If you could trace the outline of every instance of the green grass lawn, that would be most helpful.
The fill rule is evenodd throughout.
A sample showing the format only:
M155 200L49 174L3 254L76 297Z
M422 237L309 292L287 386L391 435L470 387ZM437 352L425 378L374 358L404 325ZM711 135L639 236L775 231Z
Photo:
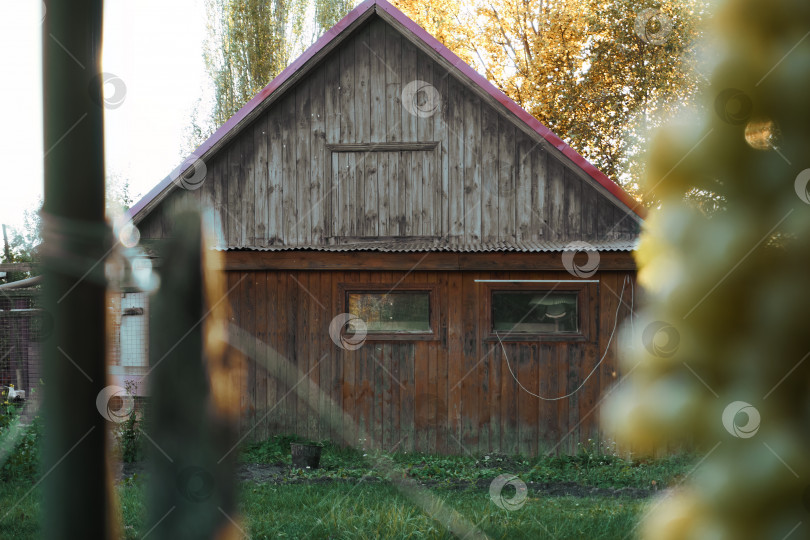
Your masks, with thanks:
M257 484L248 481L242 485L241 509L248 533L253 539L274 538L429 538L433 539L452 538L441 525L415 507L392 486L386 483L270 484ZM430 491L478 526L492 538L622 538L631 531L647 502L622 498L529 497L521 510L505 511L493 505L485 491L434 488ZM39 509L39 493L37 489L20 502L26 490L24 486L1 484L0 489L0 508L7 509L17 504L8 516L0 520L0 538L16 539L37 538ZM144 522L144 498L141 485L130 482L118 486L126 539L141 538L148 528Z
M379 454L351 448L343 448L325 442L320 469L313 471L294 471L293 475L304 477L358 478L375 473L371 471L375 455L389 456L395 467L414 479L435 483L491 479L503 473L518 475L524 482L547 483L571 483L602 488L629 488L649 490L663 489L679 482L699 458L693 454L679 454L657 459L628 459L609 453L597 452L595 448L581 446L579 452L572 456L540 456L531 458L498 454L444 456L413 453ZM291 466L289 443L296 438L287 436L278 436L261 443L255 443L243 446L239 460L244 463L264 463Z
M434 456L418 454L377 454L325 445L319 470L290 469L289 437L276 437L263 443L244 446L240 455L243 472L250 467L266 476L256 477L249 473L241 484L240 508L244 529L253 539L270 538L452 538L443 525L410 501L385 478L386 472L418 482L434 496L436 502L457 511L491 538L595 538L623 538L631 533L657 490L678 483L695 462L695 456L676 456L659 460L631 460L582 450L578 455L530 458L492 454L477 456ZM0 483L0 539L35 538L38 532L40 490L25 494L36 480L22 478ZM141 538L151 528L145 522L144 475L139 473L116 484L125 539ZM492 478L505 473L514 474L529 485L528 498L520 509L505 511L490 500L488 488ZM503 492L508 499L514 493Z

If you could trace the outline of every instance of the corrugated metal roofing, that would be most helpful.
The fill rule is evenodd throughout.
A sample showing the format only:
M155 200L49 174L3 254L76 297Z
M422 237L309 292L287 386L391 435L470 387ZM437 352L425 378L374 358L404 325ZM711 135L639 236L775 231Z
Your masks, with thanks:
M578 251L631 251L637 249L638 240L604 240L589 242L574 242L566 243L550 241L535 242L531 241L503 241L488 243L471 243L460 240L437 239L433 240L416 240L398 239L382 241L367 241L328 245L296 245L288 246L280 245L266 246L216 247L219 251L308 251L341 252L366 251L387 252L463 252L467 253L486 252L549 252Z

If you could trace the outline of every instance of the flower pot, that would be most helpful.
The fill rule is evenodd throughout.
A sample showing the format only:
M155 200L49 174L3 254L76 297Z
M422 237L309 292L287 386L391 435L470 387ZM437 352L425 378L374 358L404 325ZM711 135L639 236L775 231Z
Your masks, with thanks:
M318 445L295 443L290 443L292 460L292 465L297 468L307 468L314 469L318 468L321 454L322 447Z

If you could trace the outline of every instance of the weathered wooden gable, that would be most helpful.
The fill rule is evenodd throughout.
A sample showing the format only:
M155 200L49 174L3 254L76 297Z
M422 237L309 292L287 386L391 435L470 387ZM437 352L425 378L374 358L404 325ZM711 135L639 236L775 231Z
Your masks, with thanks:
M143 238L161 238L170 232L172 211L188 203L203 205L217 224L220 247L303 246L352 243L389 237L453 238L470 244L519 241L567 241L631 238L638 234L638 218L527 126L398 24L373 13L316 64L287 91L270 95L271 105L207 160L205 178L198 190L175 189L139 223ZM409 89L422 89L414 95Z

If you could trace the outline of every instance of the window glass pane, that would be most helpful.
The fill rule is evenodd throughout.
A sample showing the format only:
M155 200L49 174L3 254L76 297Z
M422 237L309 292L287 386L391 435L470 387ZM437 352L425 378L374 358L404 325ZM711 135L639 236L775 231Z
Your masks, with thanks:
M492 297L493 321L493 330L503 334L526 333L540 334L577 332L578 319L577 312L577 292L524 291L514 292L493 292Z
M348 312L365 321L368 333L415 332L423 333L431 331L429 319L429 292L423 291L415 292L404 291L387 293L348 293ZM347 330L353 331L351 322Z

